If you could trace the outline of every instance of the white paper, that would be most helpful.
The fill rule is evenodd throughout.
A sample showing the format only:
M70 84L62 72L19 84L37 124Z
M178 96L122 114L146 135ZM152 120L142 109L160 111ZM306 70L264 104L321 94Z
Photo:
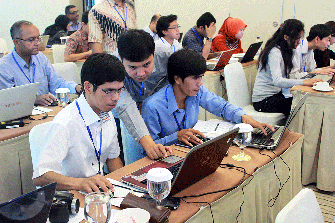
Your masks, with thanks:
M121 182L108 178L107 178L114 186L115 191L114 192L114 198L111 199L111 203L113 206L120 207L121 202L122 202L124 197L132 190L134 190L138 191L140 189L137 189ZM141 193L137 192L133 192L134 194L135 195L139 197L143 196L145 192ZM127 189L115 186L116 185L121 185L119 186L130 188L128 189Z
M35 106L32 112L32 115L38 115L53 111L53 110L48 108L37 106L36 108Z
M199 120L193 128L194 129L199 131L203 133L206 137L211 138L218 136L230 131L235 125L235 123L230 122L222 120L214 119L206 121Z

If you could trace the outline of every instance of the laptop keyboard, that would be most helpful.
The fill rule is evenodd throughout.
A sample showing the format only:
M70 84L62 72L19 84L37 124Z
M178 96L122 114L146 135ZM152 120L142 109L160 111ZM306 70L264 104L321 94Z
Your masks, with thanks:
M174 145L183 147L188 148L193 148L194 146L198 146L197 145L190 142L193 146L192 147L180 141L179 141ZM210 138L204 138L198 135L197 137L203 141L203 143L204 143L210 140Z
M267 135L264 135L262 131L259 129L255 129L252 134L252 144L256 144L261 145L270 146L274 143L274 139L273 141L272 137L277 131L280 127L281 126L277 126L273 128L275 128L275 131L272 132L269 128L265 127L265 129L267 133Z

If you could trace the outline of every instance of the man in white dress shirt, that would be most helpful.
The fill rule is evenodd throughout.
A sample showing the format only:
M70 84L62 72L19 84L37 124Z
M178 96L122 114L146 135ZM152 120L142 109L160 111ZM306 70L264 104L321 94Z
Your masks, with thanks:
M33 173L33 181L35 185L42 186L53 182L57 182L57 190L75 190L88 192L99 191L99 187L108 193L108 188L113 189L113 185L101 175L104 163L108 166L109 173L123 166L120 157L119 159L120 150L117 137L117 128L111 110L116 107L121 91L124 87L123 83L126 73L125 69L121 62L114 56L107 54L100 53L89 56L82 67L81 75L81 79L84 89L84 93L75 101L66 107L55 117L46 133L44 138L45 142L38 160Z
M153 37L154 41L158 40L159 38L158 34L157 33L156 27L158 19L162 16L158 14L155 14L151 19L149 26L148 26L142 29L147 32Z

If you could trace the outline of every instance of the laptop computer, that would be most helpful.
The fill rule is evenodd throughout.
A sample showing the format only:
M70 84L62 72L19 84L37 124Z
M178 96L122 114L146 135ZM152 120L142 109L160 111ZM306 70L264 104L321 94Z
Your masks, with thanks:
M331 75L316 74L314 73L308 73L308 74L301 78L302 79L308 79L317 78L329 83L331 83L333 81L334 77L335 74Z
M3 122L12 120L27 116L32 114L32 112L36 98L37 93L39 85L39 83L30 83L32 84L23 85L15 87L0 90L0 122Z
M220 54L219 59L215 62L217 63L211 63L207 64L207 70L209 70L213 71L221 69L229 63L229 61L233 54L234 50L227 50L229 51L224 51Z
M12 223L16 222L35 223L44 223L48 220L49 213L54 196L56 188L56 183L52 183L33 191L12 200L4 203L0 204L0 222Z
M239 128L237 128L206 142L192 148L187 154L185 158L174 155L167 157L141 168L140 169L121 178L121 181L144 191L147 191L146 173L152 168L161 167L169 169L173 176L171 183L171 190L170 194L173 195L199 181L209 175L215 172L220 165L228 150L231 145L233 140L237 134Z
M44 35L39 37L43 40L40 42L39 48L39 52L40 51L46 50L45 49L49 39L49 35Z
M305 102L308 96L307 92L299 101L294 107L291 111L289 117L288 117L284 126L274 126L275 130L273 133L270 129L266 128L266 129L268 135L264 135L262 131L258 129L253 130L251 143L247 146L261 149L274 150L278 145L280 142L283 135L285 131L289 126L294 117L296 116Z
M254 60L254 57L258 51L261 46L263 42L258 42L251 44L249 47L247 51L243 57L241 61L241 63L244 63L249 62Z

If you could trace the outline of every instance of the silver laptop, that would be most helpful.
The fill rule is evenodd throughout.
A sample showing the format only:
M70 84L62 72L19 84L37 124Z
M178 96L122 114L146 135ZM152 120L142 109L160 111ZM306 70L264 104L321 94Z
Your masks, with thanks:
M331 83L333 81L335 73L334 75L328 75L318 74L312 73L308 73L308 74L301 78L302 79L308 79L317 78L329 83Z
M40 83L33 83L31 84L23 85L6 89L0 90L0 122L8 121L31 115L34 105L36 99L37 91Z
M262 131L258 129L254 129L253 133L252 134L252 140L250 144L247 146L261 149L274 150L278 145L280 142L283 135L285 131L289 126L293 119L297 114L305 102L307 97L308 97L308 93L306 93L299 101L294 107L291 111L289 116L286 122L285 126L275 126L275 130L273 133L270 129L266 128L267 134L269 135L264 135Z
M41 51L45 50L47 43L48 43L49 35L44 35L39 37L43 40L40 42L39 48L39 51Z

